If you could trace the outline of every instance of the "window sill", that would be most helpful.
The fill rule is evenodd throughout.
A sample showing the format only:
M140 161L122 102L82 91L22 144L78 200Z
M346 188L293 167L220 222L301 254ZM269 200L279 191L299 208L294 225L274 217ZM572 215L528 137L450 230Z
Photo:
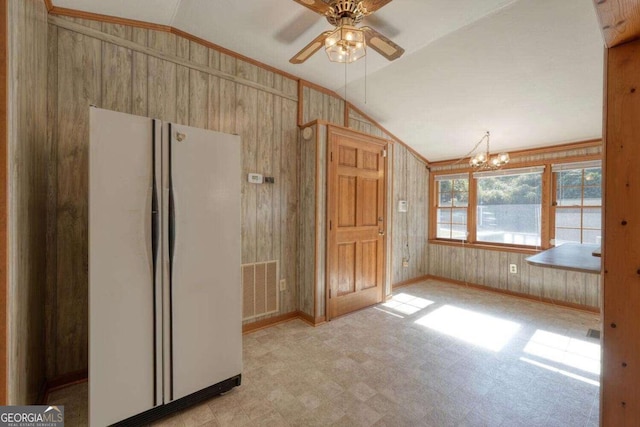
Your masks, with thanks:
M429 239L427 243L432 244L460 247L467 247L477 249L505 252L528 254L536 254L544 250L543 248L536 248L511 245L490 244L474 242L475 243L466 242L462 242L458 240L432 239Z

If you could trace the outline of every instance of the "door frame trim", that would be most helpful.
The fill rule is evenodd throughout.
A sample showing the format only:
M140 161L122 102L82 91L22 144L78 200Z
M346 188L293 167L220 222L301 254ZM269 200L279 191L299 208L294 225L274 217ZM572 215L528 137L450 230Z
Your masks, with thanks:
M383 209L384 215L383 228L385 232L383 239L382 282L381 285L382 301L386 299L387 279L387 260L389 255L388 250L389 226L390 222L387 216L388 208L388 180L390 179L389 170L389 149L393 142L389 140L360 132L347 128L335 125L327 124L326 164L327 194L325 220L327 227L325 238L325 281L324 285L325 291L325 314L327 322L332 319L330 311L330 255L329 253L330 249L329 240L332 230L329 229L330 214L333 208L333 202L328 192L332 166L331 153L333 143L336 136L344 136L356 139L362 142L371 143L378 145L388 153L384 160L384 194Z

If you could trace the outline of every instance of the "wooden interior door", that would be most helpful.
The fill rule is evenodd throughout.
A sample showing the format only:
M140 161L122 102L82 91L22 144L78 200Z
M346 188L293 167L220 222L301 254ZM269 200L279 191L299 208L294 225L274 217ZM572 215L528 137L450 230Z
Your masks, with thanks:
M386 141L342 129L329 127L328 200L327 210L328 222L327 257L327 315L329 319L381 302L383 297L385 249L385 232L386 220L384 216L386 200Z

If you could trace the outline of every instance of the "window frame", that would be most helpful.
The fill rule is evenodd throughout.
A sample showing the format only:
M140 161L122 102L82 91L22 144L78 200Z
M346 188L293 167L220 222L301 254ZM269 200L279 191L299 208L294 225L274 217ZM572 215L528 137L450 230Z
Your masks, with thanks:
M603 208L602 202L603 198L602 189L603 189L602 172L602 161L579 162L557 163L552 165L552 186L551 192L552 198L550 209L550 227L552 231L552 237L555 245L556 233L556 218L558 209L579 209L581 221L580 227L561 227L566 229L579 230L580 234L580 244L584 244L584 230L599 230L602 234L602 222L599 229L586 227L586 229L583 224L584 218L584 209L599 208L602 216ZM574 170L580 170L582 175L580 189L580 205L559 206L557 197L558 187L558 174L564 171L571 171ZM585 189L585 179L585 171L589 169L596 169L601 168L601 179L600 183L601 191L600 205L584 205ZM553 170L557 165L558 171Z
M563 165L580 162L593 161L602 161L602 154L594 154L579 156L571 156L533 161L512 162L501 169L505 170L535 167L544 167L542 175L541 222L541 246L535 246L489 242L477 242L476 227L477 217L477 195L478 183L473 173L478 171L467 166L460 168L451 167L458 163L455 162L441 162L442 169L431 171L429 189L429 228L428 239L429 243L454 245L468 245L474 247L523 253L534 253L554 247L551 243L555 238L555 212L553 204L555 197L555 178L552 172L553 165ZM436 177L443 175L458 175L463 173L467 174L469 181L469 191L467 211L467 240L437 238L437 209L438 197ZM523 152L523 155L534 155L534 152Z
M476 189L476 196L474 213L475 217L475 226L474 230L475 242L485 245L494 245L514 247L539 248L542 246L544 236L544 222L543 220L545 207L544 204L544 198L545 172L548 168L544 166L519 167L505 168L495 171L475 171L471 173L474 180L474 185ZM496 178L502 176L522 176L524 175L538 175L540 179L540 228L539 232L540 241L540 245L529 245L494 242L482 240L478 240L477 234L478 228L478 220L477 215L479 204L478 205L479 193L479 179Z
M460 242L461 241L468 241L469 220L471 200L471 182L467 173L445 173L432 176L433 181L434 207L433 212L432 231L434 237L439 240ZM450 179L445 179L451 181L452 189L451 195L455 194L453 182L458 179L467 179L467 195L466 218L467 236L463 239L458 239L451 237L447 238L441 237L437 237L439 220L438 222L438 209L450 209L452 220L453 218L453 210L466 208L464 206L456 208L452 203L451 207L444 207L440 206L440 201L439 182L444 180L436 178L438 177L450 177ZM463 225L453 222L448 223L451 227L451 236L453 236L453 225Z

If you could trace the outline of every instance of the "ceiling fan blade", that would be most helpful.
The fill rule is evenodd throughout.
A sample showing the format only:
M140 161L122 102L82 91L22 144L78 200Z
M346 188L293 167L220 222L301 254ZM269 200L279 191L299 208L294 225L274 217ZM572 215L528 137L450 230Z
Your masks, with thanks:
M322 19L321 17L307 10L300 10L300 13L292 19L281 29L275 34L276 40L286 44L292 44L320 19Z
M367 11L367 13L371 13L381 8L392 1L393 0L362 0L363 5Z
M331 32L327 31L321 34L313 40L306 46L289 60L294 64L299 64L305 61L320 49L324 45L324 41Z
M370 27L361 27L365 34L367 47L370 47L390 61L392 61L400 57L404 53L404 49L385 36Z
M329 3L322 0L294 0L295 2L304 6L310 9L319 14L324 15L329 11Z

